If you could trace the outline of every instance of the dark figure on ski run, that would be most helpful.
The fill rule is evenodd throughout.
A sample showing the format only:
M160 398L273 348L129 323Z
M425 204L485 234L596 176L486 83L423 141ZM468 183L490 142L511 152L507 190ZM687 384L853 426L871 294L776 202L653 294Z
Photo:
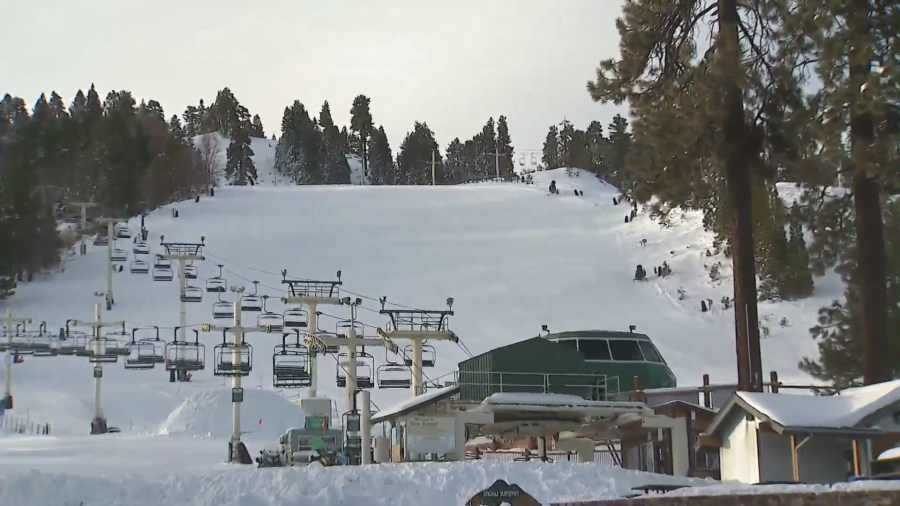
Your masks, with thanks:
M200 195L198 194L195 198L195 203L199 203L200 199Z
M552 194L557 194L558 192L555 180L552 180L549 187L549 192Z
M210 187L209 192L210 197L213 197L215 192L214 193L214 188Z
M638 281L642 281L646 279L647 274L645 269L641 266L643 265L638 264L635 271L634 280Z

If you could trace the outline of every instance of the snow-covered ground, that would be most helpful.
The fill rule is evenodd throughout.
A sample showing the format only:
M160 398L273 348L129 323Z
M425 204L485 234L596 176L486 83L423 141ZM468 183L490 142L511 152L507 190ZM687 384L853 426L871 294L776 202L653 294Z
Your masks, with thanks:
M179 203L155 211L146 218L153 253L160 252L159 237L164 234L167 241L197 241L206 236L205 261L199 264L199 287L223 265L228 282L251 290L256 279L261 294L272 295L268 309L282 312L281 269L291 276L330 280L342 269L345 294L365 297L359 318L368 325L385 326L377 298L387 294L389 304L441 309L449 295L456 299L450 325L463 344L437 343L437 365L425 374L432 379L449 372L470 355L536 335L543 323L553 331L593 328L626 329L631 323L654 340L682 385L699 384L701 374L710 373L713 382L733 382L735 375L732 313L719 309L701 314L698 301L731 293L725 268L721 285L711 285L703 266L710 239L692 214L665 230L642 214L626 225L627 206L611 204L617 190L586 173L570 178L562 169L535 173L536 184L488 183L448 187L294 186L273 183L268 140L253 139L261 184L253 187L221 187L213 198ZM209 366L187 383L170 383L164 370L125 371L120 363L105 367L102 397L106 415L124 434L88 438L93 402L91 365L82 357L29 358L14 367L15 416L53 425L54 437L10 437L0 440L0 504L161 504L359 504L418 504L423 497L433 504L456 504L500 477L519 484L542 500L612 497L634 485L667 478L641 477L593 464L462 463L383 466L376 472L369 469L254 470L224 467L230 383L212 375L213 348L222 334L200 334ZM0 308L59 329L67 319L89 320L105 284L106 247L88 246L88 254L68 260L65 271L22 285L15 297ZM302 420L302 413L287 401L304 391L273 392L271 355L279 337L260 334L247 337L254 348L254 369L245 381L246 397L242 420L250 452L254 456L279 433ZM825 279L812 299L761 307L773 322L787 317L789 326L774 325L762 346L765 370L777 370L785 381L809 381L795 366L802 356L816 353L806 329L815 322L816 309L841 293L840 285ZM178 282L153 282L149 275L129 274L127 266L113 277L116 306L103 318L127 321L128 326L160 326L163 339L171 340L178 317ZM345 411L343 390L335 386L336 359L331 356L320 358L319 394L337 400L336 412ZM650 269L666 260L673 269L672 276L643 283L632 281L636 263ZM188 325L211 322L212 293L204 293L204 302L188 304ZM320 329L334 331L335 319L349 317L345 307L321 307ZM409 392L372 390L373 401L383 408L408 398ZM545 188L555 178L562 194L549 196ZM370 349L378 364L386 361L383 351ZM677 288L684 288L685 300L678 300ZM131 241L120 241L130 254Z

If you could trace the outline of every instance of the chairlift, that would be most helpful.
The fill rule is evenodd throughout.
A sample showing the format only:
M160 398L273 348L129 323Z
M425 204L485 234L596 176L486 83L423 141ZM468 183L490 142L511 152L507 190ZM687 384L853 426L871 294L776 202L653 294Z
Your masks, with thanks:
M252 347L249 343L243 342L237 344L227 341L226 332L223 332L223 342L214 347L214 353L216 358L214 370L214 376L221 376L232 377L241 376L248 376L252 369Z
M175 328L175 337L172 341L165 344L165 367L167 371L174 371L179 370L192 371L203 370L205 367L205 346L199 342L199 333L195 330L195 338L193 342L177 340L178 328Z
M427 344L422 344L422 367L435 367L436 352L434 347ZM412 366L413 360L413 345L406 345L403 349L404 361L405 365Z
M194 265L186 265L184 270L185 274L185 279L197 279L198 275L198 268Z
M222 271L223 265L218 263L219 271L218 276L212 277L208 279L206 283L206 292L221 293L227 291L227 282L223 276L222 278Z
M132 341L126 345L129 353L125 360L125 369L142 370L150 369L154 368L156 364L161 364L165 362L165 344L159 337L159 328L155 327L147 330L155 330L155 336L138 339L137 335L142 329L132 329Z
M104 337L112 341L107 342L106 352L120 356L128 356L129 351L126 345L130 336L130 333L126 331L124 323L120 330L106 333Z
M25 331L24 324L17 324L14 330L8 332L6 338L2 344L2 350L21 355L29 355L33 353L32 340L32 333Z
M106 236L102 236L98 234L94 239L93 241L93 245L96 246L108 246L108 239Z
M233 302L222 300L220 293L218 301L214 302L212 306L212 310L213 318L226 319L233 319L235 315Z
M201 302L203 297L203 290L197 287L190 286L186 286L180 295L181 301L186 302Z
M152 273L152 277L154 281L172 281L174 277L173 270L169 267L154 267Z
M148 262L143 260L135 260L130 263L129 268L131 273L136 274L145 274L149 273L150 266Z
M157 254L154 259L153 266L155 268L167 268L172 269L172 264L169 259L165 258L161 255Z
M130 230L127 226L121 225L116 227L115 234L116 239L129 239L133 236Z
M283 324L284 328L307 328L308 324L309 316L307 311L301 308L292 308L287 310L283 314Z
M138 255L145 255L150 254L150 249L148 245L144 242L139 242L134 244L132 250L133 254Z
M357 353L355 364L351 364L349 360L349 354L345 352L338 353L338 360L336 366L336 383L338 387L346 387L347 377L347 371L350 367L354 367L355 371L357 387L365 389L374 387L372 372L374 368L374 357L366 352Z
M412 383L411 372L409 368L401 364L389 362L378 367L376 372L378 389L397 389L410 388Z
M283 333L283 344L274 346L273 361L273 388L303 388L311 385L311 364L309 352L305 345L300 343L299 331L294 331L296 338L294 343L287 343L288 333Z
M75 356L73 355L87 356L87 354L81 355L77 351L85 349L88 337L84 332L78 331L67 331L65 335L60 337L59 354L67 356Z
M284 319L281 314L273 312L267 310L266 306L269 296L264 294L263 299L263 306L262 308L263 312L257 316L257 327L268 327L270 331L281 332L284 328Z
M336 323L335 330L336 334L341 337L349 337L349 331L351 328L355 330L355 338L361 338L365 337L365 326L361 322L353 320L340 320Z
M120 354L114 352L118 350L118 342L114 339L104 336L92 338L88 343L87 346L90 353L88 357L90 363L96 364L111 363L116 363Z
M254 293L241 298L241 311L254 312L262 311L263 307L263 301L262 297L258 295L258 281L253 281L254 287Z
M42 322L38 330L28 332L31 336L31 348L32 354L36 357L50 357L59 355L59 339L57 335L47 332L46 327L46 323Z
M119 248L115 248L112 252L110 259L115 262L123 262L127 260L127 252L123 249Z

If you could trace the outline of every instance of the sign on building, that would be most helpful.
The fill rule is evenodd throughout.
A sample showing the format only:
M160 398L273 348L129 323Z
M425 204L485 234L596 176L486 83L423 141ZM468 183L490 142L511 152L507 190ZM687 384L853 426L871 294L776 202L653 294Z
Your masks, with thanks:
M434 417L418 416L409 419L406 423L407 448L409 453L418 454L434 453L439 454L446 454L455 450L455 419L451 417Z

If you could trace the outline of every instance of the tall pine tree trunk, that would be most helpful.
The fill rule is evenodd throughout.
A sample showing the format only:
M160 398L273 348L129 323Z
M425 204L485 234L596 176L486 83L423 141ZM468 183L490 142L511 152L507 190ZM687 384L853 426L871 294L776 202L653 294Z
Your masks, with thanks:
M851 102L850 136L853 171L852 187L857 235L857 274L861 322L863 361L863 382L867 385L892 380L887 330L888 305L887 296L887 263L879 180L869 172L871 162L870 151L875 142L874 114L864 106ZM849 51L849 85L853 94L861 94L863 85L869 77L872 54L872 42L868 16L870 9L868 0L854 0L848 3L847 18L851 41Z
M371 182L369 179L367 159L367 136L361 132L362 155L363 175L363 181L367 181Z
M743 91L739 84L741 73L741 55L738 36L738 14L736 0L718 0L719 17L718 56L724 63L722 67L724 82L722 126L723 140L721 156L724 163L724 172L731 217L731 242L734 282L735 333L738 377L738 389L745 391L762 391L762 370L758 321L756 275L753 233L752 202L752 185L749 160L757 154L751 151L757 147L748 144L748 135L743 102Z

